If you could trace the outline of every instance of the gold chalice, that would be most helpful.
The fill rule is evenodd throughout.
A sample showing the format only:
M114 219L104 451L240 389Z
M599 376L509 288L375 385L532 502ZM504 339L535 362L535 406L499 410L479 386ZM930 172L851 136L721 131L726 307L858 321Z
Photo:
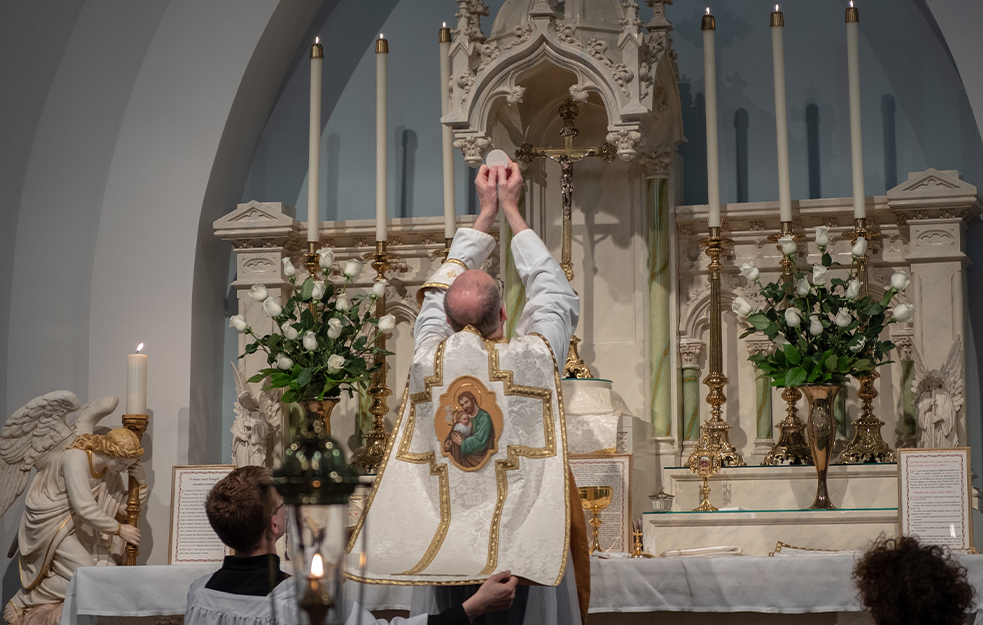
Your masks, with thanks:
M613 490L612 486L591 486L579 488L579 492L582 500L583 509L592 511L592 518L589 523L593 531L593 537L590 546L590 553L601 550L599 542L599 529L602 523L599 517L599 512L609 506L612 500Z

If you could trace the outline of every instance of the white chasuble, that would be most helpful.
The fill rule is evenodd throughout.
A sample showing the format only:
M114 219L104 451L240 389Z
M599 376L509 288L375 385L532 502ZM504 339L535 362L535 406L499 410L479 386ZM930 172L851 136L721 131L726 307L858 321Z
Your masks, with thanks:
M485 341L470 327L415 353L397 421L366 508L350 544L348 572L358 572L358 551L351 549L362 531L366 532L367 554L365 578L355 578L371 583L418 585L479 583L497 571L510 570L512 574L546 586L557 585L563 577L569 545L570 504L569 497L565 433L559 374L551 349L543 337L533 334L502 342Z

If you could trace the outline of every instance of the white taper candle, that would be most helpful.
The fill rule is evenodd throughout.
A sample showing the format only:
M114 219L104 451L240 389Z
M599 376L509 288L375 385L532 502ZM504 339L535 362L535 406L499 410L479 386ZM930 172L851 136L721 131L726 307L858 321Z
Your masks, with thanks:
M377 180L376 193L376 241L387 241L387 89L387 70L388 42L381 34L375 45L377 74L376 89L376 126L377 130L376 155L376 176Z
M311 48L310 111L309 134L308 206L307 225L307 241L319 241L318 213L319 191L319 161L321 118L321 102L323 49L317 37Z
M126 414L139 415L146 415L147 371L147 355L139 353L143 346L142 342L137 349L137 353L127 355L127 381Z
M454 180L454 166L453 133L450 127L442 124L442 134L441 138L443 165L443 180L445 231L445 239L453 238L456 228L456 214ZM441 112L442 116L447 114L450 109L450 101L449 86L451 70L450 49L452 39L450 30L445 24L439 31L438 39L440 52L440 92Z
M789 155L784 57L783 32L784 22L782 13L776 4L770 20L772 38L777 144L780 219L780 221L792 221L790 189Z
M715 22L714 17L707 8L706 13L703 17L701 27L703 34L704 57L705 97L707 153L708 201L708 223L710 227L717 227L721 226L720 213L719 162L715 64L715 49L714 44Z
M854 218L865 218L866 214L863 167L861 120L860 82L859 71L859 11L850 1L850 5L846 10L848 74L850 127L854 209Z

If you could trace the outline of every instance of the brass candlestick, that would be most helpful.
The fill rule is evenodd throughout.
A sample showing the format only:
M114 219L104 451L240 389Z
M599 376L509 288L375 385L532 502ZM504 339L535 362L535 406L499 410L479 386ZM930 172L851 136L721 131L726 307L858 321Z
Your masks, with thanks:
M777 426L780 430L779 439L762 461L762 465L770 466L781 465L813 465L812 456L805 439L805 424L797 415L797 403L803 395L796 387L786 387L781 394L786 403L786 418ZM778 248L782 253L781 265L782 269L781 279L786 292L790 292L795 289L794 279L795 261L783 251L780 244ZM779 234L769 236L769 240L776 241L786 236L792 236L795 241L803 239L802 235L795 235L791 221L782 221Z
M633 534L633 544L630 555L631 558L654 558L653 554L644 551L642 540L643 533L641 520L633 521L632 536Z
M855 423L855 437L843 450L838 458L838 462L844 464L875 463L896 463L896 454L883 439L880 431L884 423L874 415L873 400L879 395L874 386L874 380L880 376L875 370L866 375L856 376L861 384L857 394L863 405L861 415ZM844 234L854 246L859 238L864 238L869 243L880 237L880 233L874 231L869 227L867 218L855 218L855 225L853 230ZM868 281L868 271L869 255L866 251L863 255L856 257L858 279L861 283L861 297L869 296Z
M599 530L602 523L599 517L600 511L606 508L611 503L614 489L610 486L592 486L579 488L579 492L581 496L583 508L592 511L592 517L589 523L592 528L592 540L590 546L590 554L601 550L599 542Z
M125 508L128 524L138 528L141 508L140 497L141 486L134 477L130 476L128 482L128 496ZM123 427L133 432L142 443L142 436L149 424L149 416L144 414L125 414L122 418ZM127 543L125 549L125 556L124 565L129 566L136 565L136 560L139 554L138 546Z
M722 356L721 295L720 275L722 266L720 260L725 252L725 247L732 245L733 241L721 237L720 226L710 227L709 237L699 240L711 261L709 267L710 297L710 340L708 360L709 372L704 382L710 389L706 400L710 405L710 418L705 422L710 442L718 446L721 456L721 461L724 466L746 466L741 454L729 443L728 429L732 427L722 419L722 405L727 401L723 390L729 381L723 373Z
M375 471L384 457L388 434L385 429L384 417L388 412L387 397L393 393L386 384L387 366L386 357L380 354L376 356L375 363L379 366L373 376L373 383L368 392L372 399L370 411L374 419L373 429L365 435L365 443L355 458L354 463L370 472ZM383 280L391 266L387 241L376 241L376 250L371 265L378 272L375 281ZM386 313L386 297L385 292L376 302L376 318L381 319ZM376 347L385 350L387 339L386 335L380 332L375 343Z
M709 501L710 488L708 482L709 478L721 469L722 457L720 445L712 440L708 421L701 426L701 434L700 439L688 458L687 465L693 473L702 478L701 495L701 504L692 511L704 512L718 510Z

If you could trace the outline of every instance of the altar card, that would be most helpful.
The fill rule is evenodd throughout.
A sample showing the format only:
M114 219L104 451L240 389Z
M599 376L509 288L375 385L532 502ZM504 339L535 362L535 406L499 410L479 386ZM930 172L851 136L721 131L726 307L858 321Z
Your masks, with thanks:
M205 513L205 500L212 487L234 469L234 465L193 465L191 466L173 466L172 471L169 544L168 564L196 564L213 562L220 563L228 551L211 527Z
M593 486L612 486L612 499L610 504L598 514L602 523L599 534L599 544L602 552L629 552L632 544L631 539L632 520L631 513L631 486L632 454L591 454L579 455L571 454L568 458L570 468L573 474L578 488ZM576 507L580 507L588 524L593 514L584 508L579 500L572 503L572 513L576 513ZM592 529L589 524L587 528L588 542L593 537Z
M956 550L970 551L973 547L972 540L970 448L924 449L898 449L899 493L899 530L901 535L916 536L922 543L946 546Z

